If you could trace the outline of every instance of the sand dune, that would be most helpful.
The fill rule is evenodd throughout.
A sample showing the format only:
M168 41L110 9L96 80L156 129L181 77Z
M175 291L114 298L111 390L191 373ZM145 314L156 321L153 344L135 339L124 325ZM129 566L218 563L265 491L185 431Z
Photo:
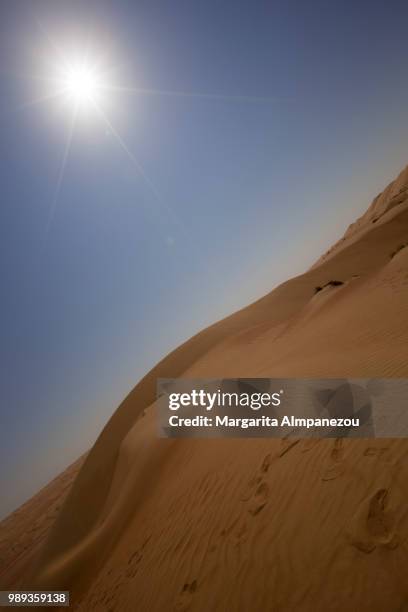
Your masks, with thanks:
M44 588L71 589L77 610L135 611L203 610L238 611L401 611L408 607L408 460L408 443L404 440L285 440L263 439L163 440L156 437L155 386L157 377L408 377L408 247L408 167L373 203L368 210L308 272L286 282L255 303L199 333L160 362L133 390L108 422L81 469L44 546L22 583Z
M84 455L53 480L33 497L0 523L0 589L16 588L30 563L48 535L50 528L54 521L84 461Z

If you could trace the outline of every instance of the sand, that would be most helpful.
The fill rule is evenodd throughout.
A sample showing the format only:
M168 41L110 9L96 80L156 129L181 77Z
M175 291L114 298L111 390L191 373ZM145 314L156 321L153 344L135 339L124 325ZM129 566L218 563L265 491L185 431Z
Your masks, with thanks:
M29 500L0 523L0 589L16 588L24 575L32 560L44 542L55 519L84 461L85 455L76 461Z
M165 440L156 438L155 389L156 377L408 377L408 243L408 167L373 203L368 210L309 271L282 284L259 301L204 330L166 357L138 384L113 415L87 457L41 549L19 578L23 586L70 589L77 611L196 611L400 611L408 609L408 442L404 440L357 440L191 439ZM13 516L5 528L15 533Z

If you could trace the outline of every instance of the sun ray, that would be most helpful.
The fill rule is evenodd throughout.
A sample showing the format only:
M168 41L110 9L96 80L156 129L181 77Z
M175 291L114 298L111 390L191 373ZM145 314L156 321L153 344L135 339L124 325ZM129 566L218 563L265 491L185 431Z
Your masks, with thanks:
M162 199L153 183L147 175L142 166L135 156L129 148L122 137L119 133L115 128L109 119L100 106L96 103L94 103L95 108L101 117L106 126L110 131L116 139L118 143L131 161L132 161L136 168L138 172L142 177L148 185L158 200Z
M65 56L62 50L55 42L41 21L37 18L36 20L38 28L39 28L42 34L47 41L50 46L57 57L59 62L63 64L66 62Z
M195 92L172 90L166 90L147 88L141 88L124 86L106 85L105 88L110 90L137 95L152 95L174 97L199 98L220 100L235 101L260 102L274 102L282 100L276 97L244 95L234 95L200 92Z
M113 135L122 149L126 154L129 159L134 165L139 173L151 190L158 204L165 209L172 222L178 227L184 238L190 244L193 251L196 251L196 257L201 260L201 255L197 249L197 246L192 239L191 234L164 199L160 194L152 181L148 176L140 163L130 149L122 137L116 129L103 110L99 105L95 104L96 109L105 125ZM164 222L164 218L159 208L156 212L160 218L160 222Z
M64 95L64 88L50 94L42 96L33 100L29 100L29 101L17 106L16 111L23 110L30 107L45 103L49 101L54 100Z
M49 211L45 232L45 240L49 233L54 216L60 193L63 182L72 142L78 111L78 106L76 106L73 111L68 130L67 137L64 149L56 186L53 199Z

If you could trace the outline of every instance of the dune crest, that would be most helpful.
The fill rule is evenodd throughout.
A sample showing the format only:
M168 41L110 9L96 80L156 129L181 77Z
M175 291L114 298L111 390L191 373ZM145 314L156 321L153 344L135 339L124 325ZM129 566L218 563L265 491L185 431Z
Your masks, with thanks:
M30 584L38 588L62 588L72 591L78 610L234 610L240 611L291 610L400 610L408 598L408 515L406 505L408 475L407 440L313 440L289 441L268 439L164 440L156 438L155 387L157 377L407 377L408 247L408 167L376 198L364 216L351 225L342 239L306 273L287 281L256 302L199 333L166 357L137 385L113 415L90 452L32 570Z
M371 230L373 224L381 224L388 221L395 215L406 208L408 200L408 165L383 191L376 196L366 212L358 219L350 225L341 239L337 242L316 262L315 266L326 260L345 246L358 239L365 233Z

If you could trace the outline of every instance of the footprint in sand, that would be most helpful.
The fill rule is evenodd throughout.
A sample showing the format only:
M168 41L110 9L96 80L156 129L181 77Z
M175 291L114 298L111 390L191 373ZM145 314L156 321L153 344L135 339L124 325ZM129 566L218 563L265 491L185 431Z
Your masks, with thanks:
M150 534L145 540L141 546L141 547L136 550L132 553L128 559L128 568L125 575L129 578L133 578L136 574L138 570L138 566L141 561L143 557L143 552L145 548L151 537Z
M343 439L339 438L335 439L335 440L333 448L330 454L331 458L335 461L339 461L342 460L344 453L343 443Z
M262 482L257 488L253 497L250 501L248 511L252 516L256 516L266 505L268 501L269 493L269 487L266 482Z
M138 568L138 566L143 557L143 556L140 550L137 550L129 557L128 562L128 569L126 570L126 574L127 578L132 578L136 575Z
M368 447L364 450L363 455L366 456L376 456L380 458L384 458L382 457L389 451L388 447Z
M259 468L255 473L250 479L247 484L243 493L240 498L240 501L246 502L253 498L254 494L254 489L259 487L263 482L263 475L267 473L272 462L272 456L269 452L264 458Z
M234 535L235 537L235 544L237 545L246 540L248 533L248 527L246 522L242 521L238 526L238 527Z
M244 491L240 497L240 501L245 502L249 500L253 495L254 488L256 488L262 481L262 476L258 474L255 474L255 475L251 477L246 486Z
M262 473L266 473L268 470L270 466L272 461L272 457L271 454L267 454L264 458L260 469Z
M249 481L244 492L240 497L240 501L244 502L248 502L248 511L252 516L256 516L265 506L267 503L269 495L269 486L264 480L264 476L268 471L273 459L272 455L269 452L264 458L259 468ZM298 441L292 441L291 446L296 442Z
M390 540L393 522L391 518L390 514L387 510L389 493L387 489L379 489L370 499L366 521L367 531L378 543L388 543Z
M332 463L327 467L325 469L322 474L321 479L325 481L333 480L339 477L343 474L345 469L343 461L344 452L343 443L343 439L337 438L334 443L333 447L330 453L330 459Z
M191 605L194 595L197 590L197 580L194 580L190 583L185 583L175 603L174 608L174 612L183 612L189 609Z
M351 530L351 541L352 545L361 551L369 554L379 546L383 546L390 549L395 549L398 545L398 538L394 530L394 519L389 507L389 502L390 494L389 489L384 488L380 488L371 496L362 503L353 520L353 524Z
M298 439L292 439L288 438L290 439L282 439L281 442L281 446L277 456L281 457L285 455L285 454L291 450L294 446L298 444L300 440Z

